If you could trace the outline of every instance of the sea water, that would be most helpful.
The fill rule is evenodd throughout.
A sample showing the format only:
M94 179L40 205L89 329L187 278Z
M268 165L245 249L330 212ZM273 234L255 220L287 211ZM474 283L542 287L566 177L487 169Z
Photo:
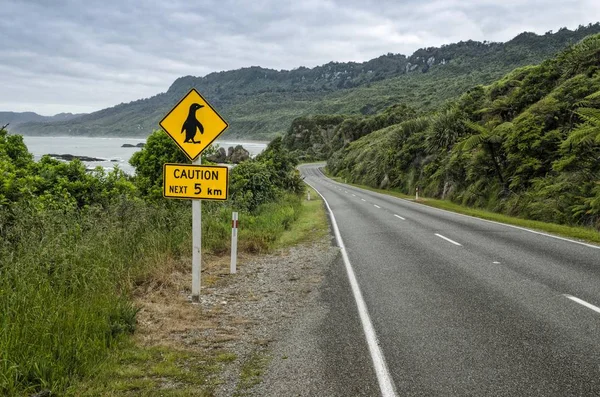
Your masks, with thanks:
M68 154L80 156L86 156L101 159L101 161L84 162L87 168L93 168L100 166L110 171L115 165L127 173L133 174L135 170L128 162L134 152L141 150L139 147L122 147L123 144L136 145L140 143L145 143L146 139L140 138L87 137L56 137L24 136L23 139L29 150L33 154L36 161L46 154ZM219 146L227 149L241 144L254 157L266 148L267 142L245 141L215 141Z

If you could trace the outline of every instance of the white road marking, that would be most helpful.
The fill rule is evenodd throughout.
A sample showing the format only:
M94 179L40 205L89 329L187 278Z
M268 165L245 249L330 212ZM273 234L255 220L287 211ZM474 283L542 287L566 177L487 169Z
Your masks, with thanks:
M351 195L354 197L356 197L356 195L354 194Z
M345 193L348 193L348 191L344 190Z
M365 199L360 199L365 202L367 201Z
M563 294L563 296L588 308L598 313L600 313L600 308L589 303L583 300L571 295L565 294Z
M494 260L493 264L501 264L501 262L495 261Z
M380 209L381 207L377 205L374 204L375 207Z
M327 207L336 239L342 255L350 285L353 293L372 360L382 396L383 397L398 397L388 368L376 335L374 327L371 320L357 280L349 258L333 213L325 197L313 186L306 182L310 186L321 196Z
M469 215L462 214L455 212L438 208L432 207L427 207L429 208L445 212L456 215L470 218L485 222L504 226L548 237L577 244L591 248L596 249L600 249L600 245L595 245L582 242L541 232L529 229L522 227L500 222L484 219ZM418 205L425 205L416 203L410 200L398 198L401 200ZM389 195L383 195L389 197L394 197ZM375 192L377 194L383 194Z
M394 216L402 220L406 220L406 219L396 214L394 214Z
M438 234L436 233L435 235L453 244L458 246L462 246L463 245L446 237L440 234Z
M537 231L505 223L498 222L459 213L432 207L428 207L432 209L445 212L456 215L470 218L485 222L496 224L532 233L577 244L580 245L595 249L600 249L600 245L595 245L582 242ZM388 198L393 197L388 194L386 194L375 192L369 192L376 195L380 195ZM398 198L400 200L416 205L423 205L410 200ZM322 177L329 179L319 168L318 170Z

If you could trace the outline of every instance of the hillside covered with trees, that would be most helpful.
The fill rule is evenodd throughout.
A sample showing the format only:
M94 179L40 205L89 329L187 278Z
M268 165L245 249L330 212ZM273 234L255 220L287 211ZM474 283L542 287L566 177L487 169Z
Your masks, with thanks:
M581 225L600 229L600 34L588 37L554 57L536 66L520 67L489 85L477 85L463 92L458 98L432 110L422 107L417 110L399 104L376 115L366 117L316 116L296 119L284 138L284 145L306 158L328 159L327 166L331 173L353 182L381 188L392 188L407 194L414 194L417 187L428 197L449 199L455 202L531 219L571 225Z
M279 71L257 67L213 73L203 77L188 76L177 79L166 92L152 97L113 107L65 121L24 123L11 128L11 132L29 135L68 135L145 137L156 128L160 119L194 86L213 104L231 125L224 137L248 139L272 139L275 135L284 133L296 117L317 114L342 114L371 115L399 102L420 109L433 109L477 84L489 84L516 67L539 63L590 34L600 32L600 23L580 27L574 31L563 28L554 33L548 32L543 35L524 33L505 43L467 41L438 47L423 48L408 56L390 53L363 63L350 62L344 63L333 62L313 68L300 67L289 71Z

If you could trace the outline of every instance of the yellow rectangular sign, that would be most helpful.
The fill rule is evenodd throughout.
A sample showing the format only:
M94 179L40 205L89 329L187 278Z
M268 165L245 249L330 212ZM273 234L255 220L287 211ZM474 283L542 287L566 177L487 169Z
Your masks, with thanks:
M164 164L163 171L164 178L163 183L163 197L168 198L191 199L210 200L227 200L228 196L228 167L224 166L213 166L178 164Z

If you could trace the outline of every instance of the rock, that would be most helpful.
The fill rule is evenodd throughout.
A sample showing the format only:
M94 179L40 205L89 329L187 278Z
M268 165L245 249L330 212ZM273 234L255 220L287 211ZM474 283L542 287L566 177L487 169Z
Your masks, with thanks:
M219 163L225 163L227 160L227 154L224 148L220 147L218 150L215 154L208 157L207 159L212 162Z
M236 145L238 146L228 148L227 151L223 148L219 148L217 152L213 155L206 158L210 161L218 163L232 163L237 164L250 158L250 153L240 145Z
M230 162L236 164L238 164L250 158L250 154L248 150L244 149L241 145L237 145L231 152L231 153L228 157ZM228 149L232 149L231 147Z
M53 394L52 393L50 390L46 389L43 390L38 392L30 396L33 397L49 397Z
M146 144L142 142L135 145L126 143L121 146L123 148L143 148L145 145Z
M48 154L49 156L54 158L67 161L71 161L75 159L78 159L83 162L101 161L105 161L105 159L85 156L76 155L68 154Z
M389 186L389 182L390 184L389 178L387 174L385 174L383 179L381 183L380 184L379 188L382 189L387 189Z

